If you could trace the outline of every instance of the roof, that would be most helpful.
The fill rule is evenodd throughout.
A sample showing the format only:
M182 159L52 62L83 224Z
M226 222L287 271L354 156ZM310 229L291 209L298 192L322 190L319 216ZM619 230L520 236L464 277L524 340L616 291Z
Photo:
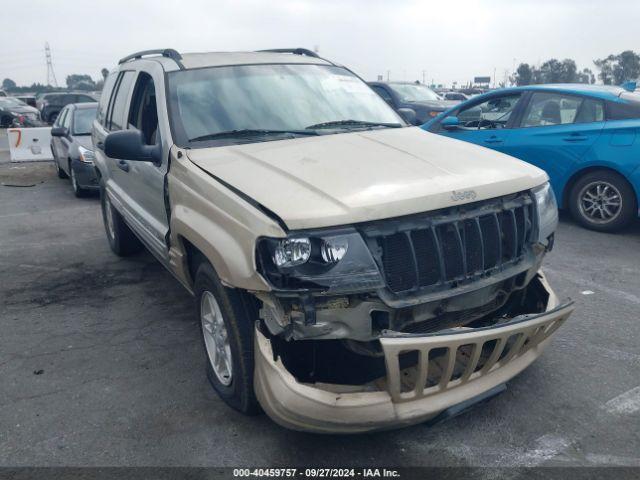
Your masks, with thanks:
M617 100L622 93L627 91L620 86L580 84L541 84L539 85L531 85L493 90L487 94L510 92L511 91L515 92L528 90L533 91L553 91L576 94L594 97L606 100Z

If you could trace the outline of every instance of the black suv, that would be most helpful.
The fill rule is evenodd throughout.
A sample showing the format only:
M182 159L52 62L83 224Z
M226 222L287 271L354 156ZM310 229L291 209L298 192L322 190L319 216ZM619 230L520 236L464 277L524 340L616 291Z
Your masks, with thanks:
M369 82L369 86L377 93L393 108L404 117L407 121L416 125L421 125L459 102L445 100L432 90L423 84L404 82Z
M40 111L42 120L50 124L54 123L61 110L68 104L79 103L96 102L97 100L89 95L84 93L73 93L59 92L57 93L47 93L37 98L36 102L38 110Z

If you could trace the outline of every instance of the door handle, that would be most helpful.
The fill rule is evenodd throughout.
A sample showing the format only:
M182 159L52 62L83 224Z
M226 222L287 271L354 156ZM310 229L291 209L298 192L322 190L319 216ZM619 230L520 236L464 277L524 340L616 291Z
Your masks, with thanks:
M484 140L484 143L492 144L496 144L504 142L502 141L504 140L496 136L492 136Z
M97 142L95 146L97 146L95 147L101 150L104 150L104 144L101 140L100 142Z
M583 141L587 140L587 136L586 136L576 133L572 134L568 135L570 136L563 137L563 140L569 142L576 142Z
M118 160L117 164L118 168L119 168L125 172L129 172L130 168L129 163L123 160Z

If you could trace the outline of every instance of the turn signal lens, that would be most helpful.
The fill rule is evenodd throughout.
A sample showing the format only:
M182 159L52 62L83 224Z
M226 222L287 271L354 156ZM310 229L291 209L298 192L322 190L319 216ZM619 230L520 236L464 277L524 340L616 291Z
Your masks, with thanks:
M320 247L321 259L328 264L338 263L346 254L348 247L348 242L346 238L341 238L338 237L334 238L324 239Z

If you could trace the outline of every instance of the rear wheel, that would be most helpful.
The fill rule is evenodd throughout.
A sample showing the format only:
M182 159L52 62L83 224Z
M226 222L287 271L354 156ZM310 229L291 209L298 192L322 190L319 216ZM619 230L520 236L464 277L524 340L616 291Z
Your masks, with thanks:
M618 230L626 226L635 218L637 210L637 202L634 190L624 178L616 173L603 170L588 173L578 179L572 189L569 202L572 215L577 221L587 228L598 231L609 232Z
M140 251L144 247L140 241L126 224L123 219L120 213L114 208L104 187L101 187L101 203L103 219L108 240L111 248L114 253L119 256L126 256Z
M206 371L209 382L223 401L233 408L247 415L255 415L261 411L254 392L253 385L254 364L253 335L254 321L257 317L257 313L246 293L224 287L209 262L202 260L195 275L194 289L196 294L196 304L206 356Z

